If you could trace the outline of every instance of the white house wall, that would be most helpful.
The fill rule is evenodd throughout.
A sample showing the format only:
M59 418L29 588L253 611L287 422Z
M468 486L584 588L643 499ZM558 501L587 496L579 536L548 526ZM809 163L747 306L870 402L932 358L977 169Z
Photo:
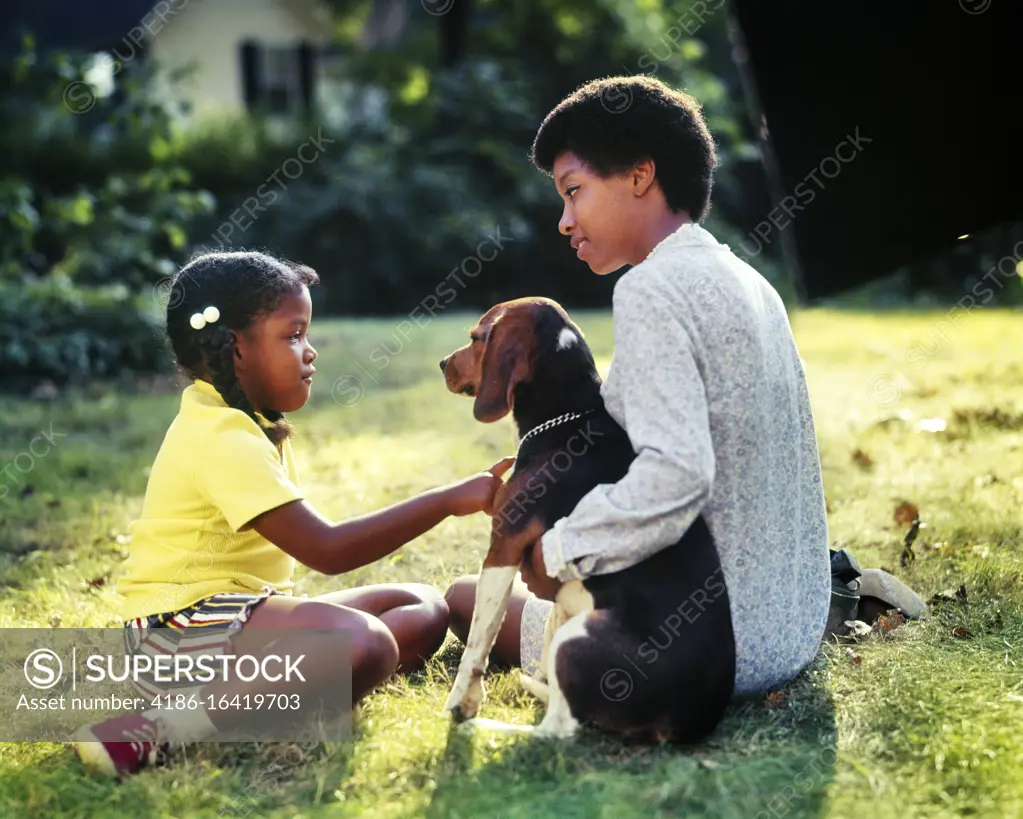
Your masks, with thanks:
M179 7L178 15L166 18L166 25L159 28L154 23L149 48L150 56L163 72L194 65L194 73L174 87L162 83L162 91L169 101L189 101L192 107L187 118L204 118L211 115L239 113L245 109L240 46L246 39L254 39L265 45L284 45L292 47L305 40L315 45L323 45L329 37L329 29L315 25L315 14L293 14L293 0L193 0Z

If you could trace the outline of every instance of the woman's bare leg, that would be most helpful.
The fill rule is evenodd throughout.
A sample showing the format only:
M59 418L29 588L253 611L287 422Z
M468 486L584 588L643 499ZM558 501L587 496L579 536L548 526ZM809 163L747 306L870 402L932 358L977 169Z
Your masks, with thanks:
M523 608L530 593L518 574L514 582L506 616L501 626L493 649L490 656L490 662L504 666L521 666L520 643L520 633ZM444 596L450 611L450 629L464 644L467 640L473 612L479 575L468 575L457 579L447 590Z

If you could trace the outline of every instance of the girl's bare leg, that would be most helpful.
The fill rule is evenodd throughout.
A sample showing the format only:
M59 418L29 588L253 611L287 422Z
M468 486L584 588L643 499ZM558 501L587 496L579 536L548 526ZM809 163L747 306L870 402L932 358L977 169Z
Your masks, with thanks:
M254 608L246 624L232 636L233 652L238 655L249 654L259 657L265 653L287 654L292 657L305 655L301 663L302 680L272 681L260 678L250 681L231 679L225 682L217 681L203 687L201 697L212 696L218 703L223 696L230 700L237 695L300 695L303 703L320 696L329 701L342 671L339 667L338 640L323 631L349 631L352 690L352 703L332 703L336 706L351 706L396 672L399 658L398 644L388 627L379 619L368 613L320 600L295 598L281 595L269 597ZM210 710L207 714L215 729L226 730L260 715L231 708ZM288 630L285 637L280 630Z
M448 604L438 590L426 584L409 583L405 584L380 584L328 593L313 599L361 611L379 618L393 634L399 648L398 673L409 673L422 667L425 661L439 650L445 638L449 620Z

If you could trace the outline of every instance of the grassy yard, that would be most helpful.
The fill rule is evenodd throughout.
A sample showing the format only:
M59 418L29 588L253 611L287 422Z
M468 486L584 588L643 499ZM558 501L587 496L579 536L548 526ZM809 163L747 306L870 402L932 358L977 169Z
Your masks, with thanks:
M848 644L824 645L814 666L786 691L734 710L711 740L694 752L629 746L592 734L566 747L509 739L451 737L440 711L460 652L453 639L421 675L384 686L355 715L355 743L327 745L197 745L175 752L174 764L115 785L86 775L69 744L0 744L0 816L51 817L537 817L570 817L1023 816L1023 549L1020 544L1023 491L1023 333L1019 313L978 311L939 335L940 313L861 314L810 310L792 318L807 370L821 446L833 544L848 545L865 565L885 565L926 596L965 585L969 605L941 604L932 619ZM153 386L132 394L97 388L57 403L0 397L0 464L11 464L40 432L52 430L54 446L23 472L0 503L0 626L119 626L115 590L129 522L141 509L147 469L178 406L177 388ZM470 401L445 393L436 361L464 340L473 315L446 316L398 341L397 321L313 322L320 371L310 404L293 418L301 480L312 503L334 520L375 508L488 466L511 449L510 421L486 427L472 422ZM340 585L416 580L443 586L462 573L477 570L488 521L477 517L450 520L383 562L337 579L299 570L298 593L319 593ZM494 675L484 715L524 723L538 723L540 710L509 676ZM576 314L604 370L612 352L610 316L603 313ZM924 524L907 567L899 565L905 526L894 518L902 501L916 504Z

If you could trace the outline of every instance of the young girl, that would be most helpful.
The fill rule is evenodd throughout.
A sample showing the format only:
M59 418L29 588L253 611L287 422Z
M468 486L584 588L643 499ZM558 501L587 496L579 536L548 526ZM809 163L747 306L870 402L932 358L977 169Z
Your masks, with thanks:
M123 612L128 646L138 648L150 628L193 629L221 624L236 654L259 651L261 628L349 629L354 702L398 670L412 670L441 646L448 626L448 607L437 590L422 584L389 584L337 591L308 599L292 596L295 561L332 576L372 563L452 516L492 511L493 497L513 459L506 458L489 471L344 523L331 523L304 500L298 483L285 413L300 410L309 399L317 354L308 337L311 314L309 287L319 282L317 274L307 267L289 265L258 252L204 254L183 268L174 279L167 311L167 332L178 366L194 381L182 393L180 410L167 433L152 468L140 519L133 523L131 551L118 590L125 599ZM156 708L83 728L76 746L84 762L102 772L122 774L140 770L167 741L202 740L240 715L201 708L179 714ZM328 686L339 674L336 657L312 647L302 673Z
M701 513L714 535L725 577L736 644L736 695L755 695L792 680L814 657L826 626L831 588L827 526L818 448L803 370L782 300L767 281L699 225L708 210L716 148L695 100L647 77L620 77L587 83L563 101L544 119L531 150L534 164L552 177L565 205L559 228L594 273L605 276L627 264L634 266L616 284L613 299L615 353L602 392L608 411L627 431L638 456L621 482L594 488L568 516L543 535L516 591L494 651L495 659L535 670L550 603L562 581L623 570L677 541ZM447 592L454 632L465 640L475 596L475 577L459 579ZM625 110L606 101L631 101Z

